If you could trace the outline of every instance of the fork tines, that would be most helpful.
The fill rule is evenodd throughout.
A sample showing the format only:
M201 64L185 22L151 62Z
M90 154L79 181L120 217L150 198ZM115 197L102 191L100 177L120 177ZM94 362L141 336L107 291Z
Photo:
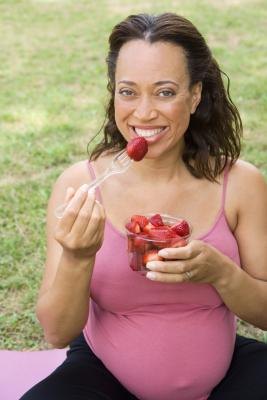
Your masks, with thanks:
M120 154L119 154L117 159L121 161L125 161L129 159L129 157L126 151L124 151Z

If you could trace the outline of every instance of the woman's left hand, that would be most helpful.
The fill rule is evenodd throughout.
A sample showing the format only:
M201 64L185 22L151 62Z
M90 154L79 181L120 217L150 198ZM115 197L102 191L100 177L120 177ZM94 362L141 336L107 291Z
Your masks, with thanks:
M146 267L151 270L146 274L147 278L156 281L170 283L194 282L201 283L208 283L216 286L216 284L222 277L224 273L224 268L222 268L225 262L229 262L230 260L216 249L210 245L202 241L197 240L193 240L183 247L173 248L166 248L159 251L157 254L165 259L162 261L152 261L147 263Z

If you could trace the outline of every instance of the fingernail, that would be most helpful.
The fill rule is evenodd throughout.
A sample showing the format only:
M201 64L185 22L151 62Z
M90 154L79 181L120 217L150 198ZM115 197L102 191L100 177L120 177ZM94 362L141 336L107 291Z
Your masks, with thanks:
M168 255L168 251L164 250L160 250L158 253L159 256L163 257L167 257Z
M95 194L95 188L92 188L88 190L88 194L92 196L96 195Z
M156 264L153 262L148 262L146 265L146 266L148 269L152 269L156 268Z
M155 280L156 278L156 274L153 272L147 272L146 277L151 280Z

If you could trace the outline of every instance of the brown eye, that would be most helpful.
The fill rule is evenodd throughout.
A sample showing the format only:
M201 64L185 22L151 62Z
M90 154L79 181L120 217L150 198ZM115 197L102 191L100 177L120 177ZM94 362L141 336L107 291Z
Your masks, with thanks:
M129 89L120 89L119 91L119 95L120 93L121 95L126 97L131 96L135 93L131 90Z
M173 91L169 90L163 90L161 91L160 91L158 95L161 97L170 97L175 95L175 93Z

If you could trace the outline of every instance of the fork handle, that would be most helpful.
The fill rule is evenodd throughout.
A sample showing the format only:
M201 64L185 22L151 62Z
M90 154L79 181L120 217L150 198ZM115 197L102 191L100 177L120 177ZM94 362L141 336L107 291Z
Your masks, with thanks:
M111 175L115 173L116 172L109 170L111 169L108 169L105 171L95 179L88 184L87 191L88 191L97 187L106 179ZM65 210L69 203L70 202L65 202L65 203L59 206L55 209L55 216L59 219L61 219L63 216Z

